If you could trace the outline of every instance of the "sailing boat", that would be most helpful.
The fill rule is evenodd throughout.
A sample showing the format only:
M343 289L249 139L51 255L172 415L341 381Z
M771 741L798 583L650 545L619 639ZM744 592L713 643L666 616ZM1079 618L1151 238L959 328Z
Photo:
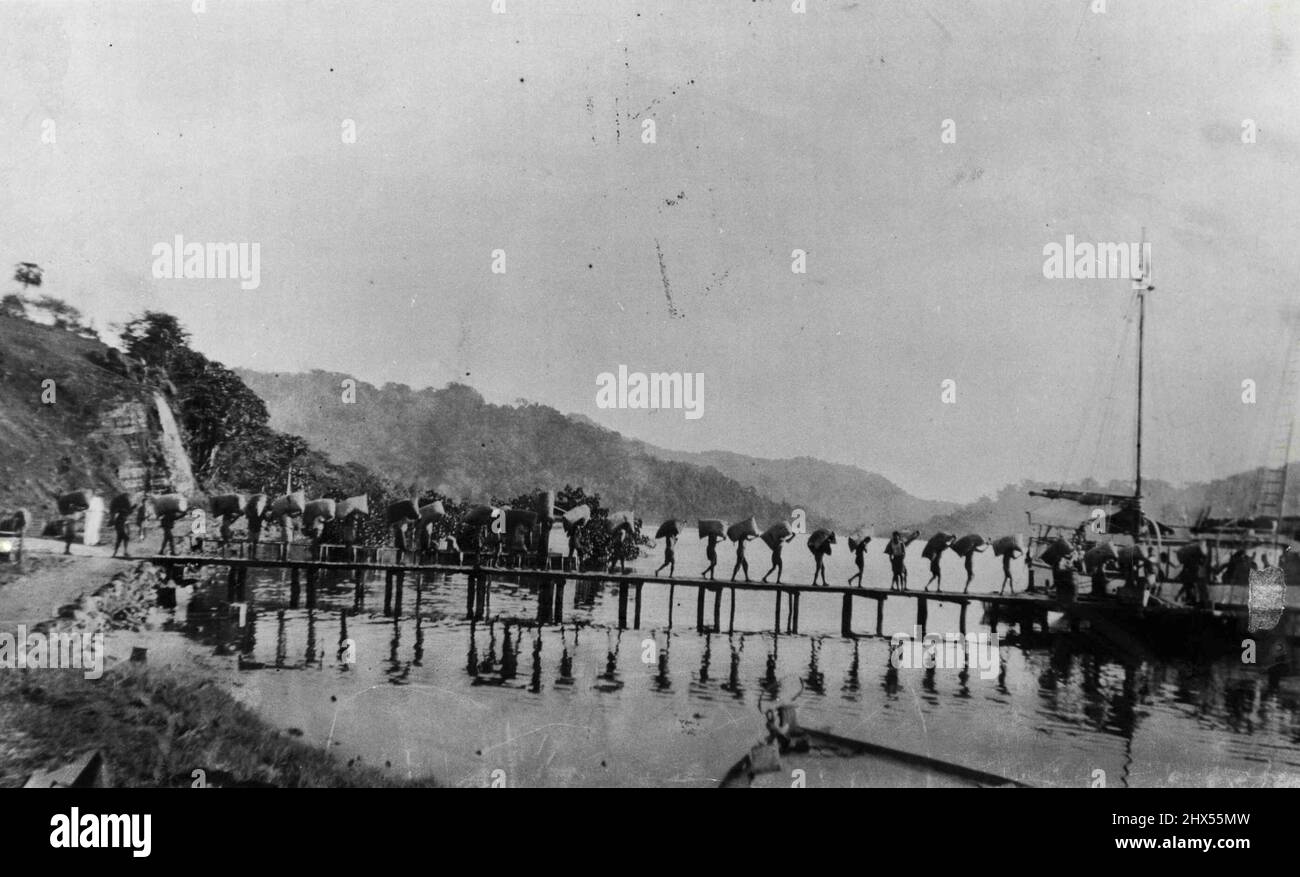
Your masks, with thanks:
M1235 636L1245 629L1248 616L1247 594L1231 585L1210 587L1214 573L1227 566L1240 573L1242 563L1249 563L1241 549L1269 544L1279 550L1282 542L1282 506L1294 419L1293 412L1300 371L1300 344L1295 345L1287 374L1283 437L1270 462L1279 464L1265 478L1254 520L1214 522L1203 516L1194 526L1181 528L1153 520L1143 509L1143 429L1146 299L1156 289L1151 279L1151 262L1144 228L1137 275L1132 282L1138 311L1134 491L1130 494L1060 489L1029 491L1030 495L1092 507L1091 515L1081 513L1076 520L1034 520L1034 512L1027 512L1033 532L1027 554L1031 591L1039 574L1050 582L1056 598L1100 606L1129 607L1129 612L1105 611L1105 621L1127 620L1146 630L1153 624L1174 634L1176 639L1192 627ZM1176 561L1183 590L1176 594L1162 587ZM1104 550L1110 535L1125 541L1118 550ZM1183 605L1177 598L1191 590L1193 605ZM1288 628L1295 623L1295 613L1288 612ZM1221 564L1223 552L1236 552ZM1116 581L1120 584L1112 595L1110 585Z

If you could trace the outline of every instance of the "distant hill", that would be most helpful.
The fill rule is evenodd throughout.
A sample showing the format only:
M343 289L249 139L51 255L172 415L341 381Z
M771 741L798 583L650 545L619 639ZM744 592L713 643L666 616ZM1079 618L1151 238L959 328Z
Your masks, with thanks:
M154 490L192 493L196 485L169 400L157 383L146 383L140 367L86 333L67 326L43 325L7 312L0 316L0 511L26 506L38 520L56 516L55 497L68 490L89 488L97 490L107 499L121 490L143 490L147 477Z
M343 384L348 375L319 371L281 375L239 370L242 380L266 402L272 428L302 436L335 460L359 462L388 477L417 487L467 499L508 498L527 491L577 485L601 495L604 506L630 509L650 521L671 517L719 517L730 520L753 515L762 523L790 518L791 505L768 497L714 469L661 459L614 431L570 418L547 406L532 404L514 406L489 404L471 387L454 383L442 388L415 391L405 385L387 384L380 388L357 381L354 403L343 402Z
M825 462L814 458L764 459L724 451L692 452L675 451L642 444L645 452L657 458L712 468L726 476L767 496L795 507L818 511L832 526L847 530L865 523L880 528L900 528L958 509L957 503L918 499L884 477L852 466Z
M538 404L490 405L473 388L460 384L416 391L404 385L388 384L380 388L358 381L355 404L342 402L344 374L319 371L281 375L239 370L242 380L266 402L273 428L305 437L335 460L358 462L401 483L468 499L506 498L532 490L575 484L601 494L607 506L630 508L647 519L717 517L731 520L753 514L763 523L788 518L793 508L805 508L810 525L846 530L865 523L882 530L919 528L923 531L976 532L994 536L1025 531L1025 512L1046 503L1027 491L1049 486L1124 493L1132 488L1124 483L1043 484L1029 481L1003 488L994 496L964 505L916 498L881 475L808 457L767 460L724 451L674 452L627 438L581 417ZM1154 480L1144 483L1148 512L1169 523L1186 524L1207 508L1217 515L1249 513L1259 473L1250 472L1211 482L1176 486ZM1287 513L1296 513L1298 491L1292 490ZM1293 466L1291 483L1300 487L1300 467Z
M1162 522L1177 526L1194 524L1201 514L1207 512L1215 517L1249 516L1252 512L1263 470L1255 470L1207 482L1196 482L1179 486L1156 480L1143 481L1144 509L1151 516ZM1002 488L997 494L934 516L920 523L923 532L979 533L993 537L1026 531L1026 512L1047 505L1050 500L1029 496L1029 491L1050 487L1123 494L1132 492L1132 483L1115 481L1105 484L1089 481L1073 484L1026 482ZM1288 497L1284 509L1285 516L1300 514L1300 465L1292 463L1288 471ZM1087 519L1090 509L1079 505L1079 521Z

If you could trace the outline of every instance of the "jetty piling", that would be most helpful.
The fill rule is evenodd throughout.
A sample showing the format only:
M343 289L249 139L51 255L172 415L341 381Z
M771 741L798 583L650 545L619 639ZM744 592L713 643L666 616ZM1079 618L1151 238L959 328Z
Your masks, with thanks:
M316 609L318 585L332 581L331 570L338 570L337 581L355 580L355 604L358 612L363 604L366 572L385 573L385 615L401 614L406 572L414 572L418 588L427 576L467 576L466 616L477 621L489 616L491 609L491 573L537 582L538 623L561 623L568 579L574 579L574 609L592 605L593 591L608 583L618 588L618 629L641 628L645 584L669 586L668 628L674 623L675 589L680 585L696 588L696 629L722 633L722 589L730 590L728 631L735 632L737 591L771 592L773 600L773 632L798 634L802 596L806 593L840 597L840 633L847 637L863 636L854 630L854 601L864 598L876 601L875 635L884 636L884 602L891 597L916 601L916 627L927 631L931 602L957 604L956 624L962 635L969 633L971 603L984 605L983 621L994 634L1003 621L1016 625L1022 633L1033 633L1035 622L1047 633L1050 613L1063 615L1066 629L1080 627L1079 622L1144 622L1151 613L1145 607L1112 598L1064 600L1039 593L939 593L785 583L739 582L720 583L707 579L681 579L634 573L576 572L568 570L499 570L493 567L434 564L414 566L361 560L317 561L297 558L286 560L223 557L216 551L208 555L150 556L140 559L158 565L168 577L179 581L183 570L207 566L225 566L226 595L230 603L246 602L249 568L287 571L290 608L299 609L303 574L307 574L307 609ZM1238 604L1218 604L1210 611L1219 624L1246 627L1248 607ZM1192 623L1208 612L1196 607L1166 607L1160 616ZM712 622L705 616L707 591L714 593ZM1288 617L1300 616L1300 610L1288 608ZM628 603L634 601L629 619Z

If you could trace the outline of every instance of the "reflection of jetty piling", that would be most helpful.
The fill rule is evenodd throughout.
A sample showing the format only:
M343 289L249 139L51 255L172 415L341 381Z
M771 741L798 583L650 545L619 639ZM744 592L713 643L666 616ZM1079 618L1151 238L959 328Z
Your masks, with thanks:
M306 580L306 608L315 608L317 585L323 572L333 572L355 581L359 606L364 572L385 573L385 613L400 614L406 576L464 575L467 581L466 616L475 619L486 618L490 610L493 580L520 582L538 589L537 622L562 624L566 584L573 580L580 600L584 587L607 582L616 587L618 628L640 628L645 584L669 587L668 625L671 629L673 600L677 588L696 588L696 628L701 631L734 631L737 591L771 594L774 606L773 629L779 633L799 633L800 601L804 595L838 596L841 602L841 634L849 637L863 633L854 629L855 603L874 600L874 634L884 636L884 604L887 599L913 600L916 608L915 623L924 633L932 603L955 604L959 609L959 632L966 634L969 606L977 603L983 611L981 620L996 632L999 623L1018 624L1022 633L1032 631L1036 624L1046 632L1050 613L1060 613L1074 630L1083 622L1125 624L1155 620L1192 625L1207 622L1229 631L1244 628L1245 606L1226 606L1213 610L1191 607L1164 607L1153 613L1141 606L1112 599L1059 600L1039 593L1006 595L949 593L783 583L725 582L694 578L671 578L636 573L620 574L549 569L515 569L447 563L409 565L363 561L342 562L289 559L268 560L194 555L149 557L143 559L166 568L174 578L184 566L227 567L229 598L244 600L248 568L290 570L290 606L299 606L301 585ZM728 591L727 625L723 627L723 591Z

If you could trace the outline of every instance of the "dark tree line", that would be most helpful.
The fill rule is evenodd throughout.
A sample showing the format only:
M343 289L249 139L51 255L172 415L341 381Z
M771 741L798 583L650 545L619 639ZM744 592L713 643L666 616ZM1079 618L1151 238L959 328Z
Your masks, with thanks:
M384 512L390 503L413 498L420 507L441 499L448 515L433 527L433 539L462 535L460 522L473 503L382 477L361 463L336 464L304 438L271 429L265 404L236 373L189 347L190 335L175 316L150 310L126 324L120 336L127 353L161 375L171 384L187 451L199 481L209 493L230 492L282 495L290 485L312 497L344 498L361 495L369 497L371 514L360 523L360 539L369 545L383 542L389 537ZM584 546L589 553L601 555L608 551L609 535L603 521L609 511L600 505L600 497L570 486L557 494L557 503L566 509L585 502L593 509L593 518L584 529ZM523 495L503 502L493 497L493 505L533 509L534 495ZM329 522L323 535L327 541L337 541L339 522Z

